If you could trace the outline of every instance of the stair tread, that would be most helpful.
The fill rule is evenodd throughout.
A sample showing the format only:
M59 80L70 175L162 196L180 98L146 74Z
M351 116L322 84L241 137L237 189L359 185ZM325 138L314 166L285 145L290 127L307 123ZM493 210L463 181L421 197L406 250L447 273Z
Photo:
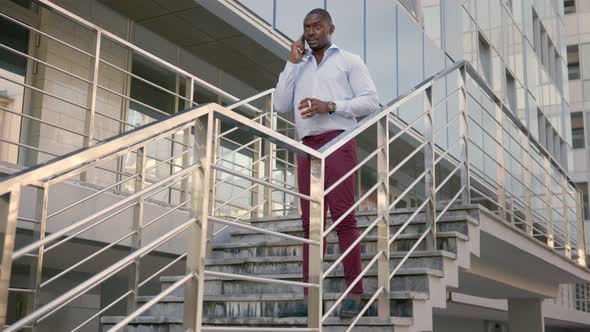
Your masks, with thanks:
M288 293L274 294L240 294L218 295L204 295L204 301L284 301L294 301L303 300L303 293ZM426 300L430 297L426 292L404 291L393 291L388 298L398 300L407 300L411 299L422 300ZM175 303L184 302L184 296L166 296L158 302L163 303ZM343 294L331 292L323 294L323 298L327 300L336 300ZM154 298L154 296L150 295L148 296L137 296L137 302L146 302ZM371 294L364 294L363 298L368 299L373 295Z
M299 220L301 219L300 215L293 215L291 216L284 216L262 217L249 219L246 221L253 222L283 221L295 220ZM450 207L447 211L448 212L462 211L467 212L470 210L478 210L480 206L473 204L469 205L466 205L454 207ZM416 208L400 208L390 212L390 215L407 215L409 216L415 212ZM356 212L356 216L369 216L378 214L376 210L366 211ZM441 212L438 209L437 212ZM327 218L330 219L330 217Z
M280 223L278 227L269 227L264 229L270 230L279 231L286 233L302 232L303 230L301 225L296 225L280 226ZM443 216L438 222L442 223L459 222L472 222L475 220L469 216ZM260 234L260 232L253 230L239 229L235 229L230 232L231 236L247 235ZM361 228L365 228L372 222L363 220L365 219L361 219L357 221L357 225ZM398 226L403 225L404 221L391 220L389 224L392 226ZM425 224L425 220L415 220L411 222L411 225L416 225ZM253 226L262 221L245 221ZM270 222L273 220L264 220L264 222ZM289 220L301 220L299 219L286 219ZM357 218L361 216L357 216ZM280 220L276 220L277 222Z
M270 263L293 262L302 262L302 256L257 256L255 257L231 258L226 258L208 259L206 262L206 266L228 265L250 263ZM435 250L431 251L415 251L409 258L426 257L445 257L453 259L456 259L457 255L455 253L443 250ZM390 252L390 258L403 258L407 253L407 251ZM324 261L333 262L341 255L329 254L324 257ZM362 259L372 259L375 254L362 254Z
M235 242L212 244L213 250L218 249L247 248L269 246L284 246L301 245L302 243L297 241L278 239L279 240L266 241L244 242ZM456 238L467 241L468 239L467 235L461 233L456 231L450 231L448 232L437 232L437 238ZM401 234L395 239L399 240L417 239L423 235L415 232L410 234ZM377 241L377 236L366 236L363 242L372 242ZM326 241L329 243L338 243L338 239L331 238Z
M400 268L396 273L397 276L414 275L429 275L437 277L444 277L443 271L436 269L421 267L416 267L414 268ZM269 279L302 279L301 273L284 273L282 274L249 274L250 277L259 277ZM161 282L175 282L184 276L163 276L159 278ZM208 276L206 280L241 280L243 279L228 277ZM343 272L332 272L326 278L343 277ZM364 276L375 276L377 272L375 271L370 271Z
M295 317L283 318L267 317L245 318L235 319L237 318L206 318L205 316L204 321L205 325L209 324L224 325L303 325L307 325L308 319L305 317ZM391 317L385 320L375 317L362 317L356 325L386 326L390 325L403 326L411 326L413 323L413 318L409 317ZM163 316L140 316L131 321L129 324L148 324L152 325L159 324L183 324L182 318L167 317ZM341 319L337 317L328 317L323 325L349 325L352 319ZM126 318L125 316L103 316L100 321L104 324L115 324Z

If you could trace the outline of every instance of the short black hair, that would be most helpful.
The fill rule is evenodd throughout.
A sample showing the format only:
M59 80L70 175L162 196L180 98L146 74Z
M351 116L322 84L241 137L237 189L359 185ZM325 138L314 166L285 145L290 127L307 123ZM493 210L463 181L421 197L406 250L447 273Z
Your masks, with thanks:
M332 18L329 12L324 9L320 8L318 8L311 10L306 16L306 17L310 15L317 14L321 16L322 16L323 19L327 21L328 24L332 24Z

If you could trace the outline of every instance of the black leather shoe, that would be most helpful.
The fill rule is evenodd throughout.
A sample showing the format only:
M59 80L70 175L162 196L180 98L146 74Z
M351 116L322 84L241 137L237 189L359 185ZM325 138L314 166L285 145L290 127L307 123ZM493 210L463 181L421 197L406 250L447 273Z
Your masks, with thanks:
M302 302L298 303L296 303L295 306L287 310L281 310L279 313L279 317L307 317L308 315L308 307L306 303Z
M340 312L340 317L343 318L352 318L357 316L360 312L362 308L359 302L358 304L355 300L351 299L346 299L342 305Z

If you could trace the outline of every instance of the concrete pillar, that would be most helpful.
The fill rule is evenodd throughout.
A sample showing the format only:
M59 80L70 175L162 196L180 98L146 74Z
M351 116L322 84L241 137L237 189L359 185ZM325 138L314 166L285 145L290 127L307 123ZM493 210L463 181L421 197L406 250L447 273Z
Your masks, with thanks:
M508 299L508 314L509 332L545 332L542 304L542 301L539 299Z

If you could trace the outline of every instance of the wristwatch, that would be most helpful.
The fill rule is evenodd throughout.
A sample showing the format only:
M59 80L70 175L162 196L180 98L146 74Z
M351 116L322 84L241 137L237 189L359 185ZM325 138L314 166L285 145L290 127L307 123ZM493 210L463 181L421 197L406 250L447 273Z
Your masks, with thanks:
M332 101L328 103L329 114L331 114L335 113L335 112L337 108L337 106L335 102Z

